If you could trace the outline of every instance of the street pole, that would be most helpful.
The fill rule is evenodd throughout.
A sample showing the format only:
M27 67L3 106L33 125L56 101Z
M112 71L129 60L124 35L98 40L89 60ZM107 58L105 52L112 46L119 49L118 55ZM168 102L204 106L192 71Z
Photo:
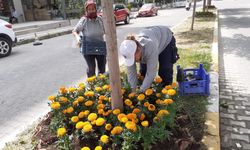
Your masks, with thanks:
M193 30L194 22L195 15L196 7L196 0L194 0L193 13L191 26L191 30Z
M115 21L113 15L113 2L109 0L101 0L101 4L103 9L103 20L105 31L106 38L107 56L108 66L110 74L109 75L110 79L111 91L111 101L112 109L116 109L117 108L123 111L123 103L121 91L121 85L120 74L118 56L117 45L117 41L116 28Z
M61 4L62 8L63 19L66 19L66 15L65 4L65 0L61 0Z

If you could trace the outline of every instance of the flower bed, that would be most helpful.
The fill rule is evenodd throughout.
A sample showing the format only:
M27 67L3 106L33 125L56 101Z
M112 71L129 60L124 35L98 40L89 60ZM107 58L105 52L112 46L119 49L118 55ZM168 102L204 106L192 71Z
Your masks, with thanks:
M84 83L80 83L78 87L72 87L68 89L61 87L58 94L55 96L51 96L48 98L51 102L48 104L51 106L53 115L51 126L52 129L57 130L58 142L59 149L72 149L72 143L78 143L82 149L106 149L110 148L114 149L126 149L128 150L141 148L146 149L150 149L155 142L166 140L171 135L171 130L174 126L174 121L176 113L176 106L174 102L177 87L176 83L162 88L161 85L161 78L157 77L153 83L152 88L148 89L143 93L133 93L124 78L122 78L122 97L124 104L124 110L114 109L113 111L111 108L110 87L108 77L101 75L101 76L88 78L86 87Z

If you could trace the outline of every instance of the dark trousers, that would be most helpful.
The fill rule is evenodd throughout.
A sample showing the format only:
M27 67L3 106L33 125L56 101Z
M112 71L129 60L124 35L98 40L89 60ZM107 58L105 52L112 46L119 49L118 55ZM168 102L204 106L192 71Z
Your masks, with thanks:
M87 76L90 77L97 75L95 74L96 64L95 60L97 61L98 69L98 73L101 74L105 73L106 60L106 56L104 55L83 55L87 63L88 68L87 69Z
M158 74L162 79L163 80L162 83L163 86L172 84L173 80L173 63L171 62L173 54L172 56L173 47L174 49L176 46L176 41L173 35L171 42L167 45L167 46L160 54L158 59L159 61L159 67ZM147 71L147 68L146 64L140 64L140 72L142 76L145 76Z

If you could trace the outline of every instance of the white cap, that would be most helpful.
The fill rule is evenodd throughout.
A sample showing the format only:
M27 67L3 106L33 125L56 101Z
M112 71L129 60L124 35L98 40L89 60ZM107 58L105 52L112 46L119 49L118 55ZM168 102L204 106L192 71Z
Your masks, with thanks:
M125 61L125 65L128 66L132 66L134 64L135 60L135 54L137 47L136 42L132 40L124 40L121 44L119 49L122 56L124 57Z

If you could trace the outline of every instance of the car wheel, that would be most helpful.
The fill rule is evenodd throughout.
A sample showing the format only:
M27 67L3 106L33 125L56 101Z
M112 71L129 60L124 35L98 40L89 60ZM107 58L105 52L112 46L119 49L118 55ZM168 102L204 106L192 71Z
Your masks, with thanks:
M157 11L155 15L156 15L157 17L158 13Z
M125 21L124 22L125 24L129 24L130 20L129 16L127 14Z
M0 57L4 57L10 55L12 47L11 46L11 41L8 40L4 38L0 37Z

